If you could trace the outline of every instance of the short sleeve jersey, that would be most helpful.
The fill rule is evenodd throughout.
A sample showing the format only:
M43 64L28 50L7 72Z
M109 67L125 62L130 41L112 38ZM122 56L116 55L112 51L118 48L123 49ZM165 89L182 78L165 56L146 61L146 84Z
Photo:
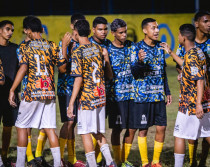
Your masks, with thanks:
M0 81L4 81L5 79L3 68L1 58L0 60Z
M65 58L61 55L59 53L59 49L54 42L49 41L44 39L38 39L36 40L28 41L26 44L25 50L24 52L20 52L21 57L20 60L20 65L25 64L28 66L28 80L26 88L24 92L24 97L27 102L34 101L39 101L47 99L55 99L55 94L54 73L54 67L55 65L59 67L64 64L66 63L66 62Z
M17 49L17 52L16 50L18 59L20 62L20 58L23 56L19 53L24 53L25 49L26 43L25 41L22 41ZM27 74L26 74L23 79L22 81L22 85L21 98L22 99L24 95L24 90L26 89L28 77Z
M185 113L189 112L188 113L189 115L193 115L195 114L196 104L197 94L197 90L196 81L199 80L203 80L205 76L206 66L206 59L201 49L197 48L193 48L186 52L186 53L184 57L184 61L182 69L182 75L180 92L179 107L179 111Z
M67 66L67 72L65 73L59 73L58 76L57 90L57 94L60 96L67 95L71 96L73 88L74 81L74 77L70 76L70 72L71 68L70 70L71 66L70 68L71 62L71 55L69 58L69 62ZM79 43L75 41L72 38L71 44L75 43L74 44L73 52L76 48L80 47L79 46ZM59 47L60 53L58 53L62 55L62 41L60 41L59 43ZM67 54L69 54L69 48L67 48Z
M165 99L164 83L165 75L165 65L166 67L165 56L164 52L161 48L159 40L154 47L152 47L148 45L142 40L136 44L138 53L140 49L144 50L145 53L146 51L146 55L143 62L144 66L148 68L143 74L143 76L138 78L134 80L135 94L135 102L145 103L146 102L153 102L164 101ZM138 62L138 55L136 55L136 57L132 59L132 66L136 63Z
M102 48L98 45L92 43L84 45L81 45L74 51L72 56L71 71L71 76L77 77L81 77L83 78L83 82L80 91L79 95L79 99L81 104L82 110L91 110L105 106L106 101L105 86L104 76L103 61Z
M207 40L203 43L199 43L195 42L195 44L197 47L201 49L204 54L206 58L206 62L207 68L206 67L207 74L205 76L205 84L206 82L204 89L204 96L202 104L203 106L204 112L210 112L210 38L207 39L209 40ZM177 50L176 54L183 59L186 52L185 51L184 47L180 45L179 46Z
M132 55L136 55L136 48L135 43L132 42L127 40L125 43L124 47L120 48L114 46L111 42L108 48L108 52L113 73L113 78L111 82L109 84L110 92L107 96L107 99L111 101L116 101L116 102L129 100L134 99L134 95L133 76L131 72L131 59Z

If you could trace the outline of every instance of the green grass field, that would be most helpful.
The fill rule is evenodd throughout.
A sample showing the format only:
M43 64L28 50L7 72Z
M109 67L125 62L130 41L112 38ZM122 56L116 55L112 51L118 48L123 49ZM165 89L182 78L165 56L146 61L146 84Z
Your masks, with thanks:
M161 155L161 160L164 167L172 167L174 163L173 149L174 143L173 130L176 117L178 108L178 104L179 86L178 82L176 78L177 77L177 73L175 69L175 67L168 66L167 69L168 80L170 89L173 97L173 101L171 105L167 107L168 124L166 134L164 146L163 151ZM139 153L137 141L137 133L136 136L132 146L132 149L128 160L134 164L134 165L139 166L141 163L140 155ZM153 127L149 129L148 136L148 146L149 160L152 160L153 150L155 131L155 127ZM16 160L16 149L17 141L16 130L14 127L13 131L10 150L9 151L9 158L10 156L15 163ZM77 158L82 160L85 161L85 155L80 135L76 135L76 144ZM44 154L47 161L51 163L52 165L52 156L49 147L49 143L47 142L45 146ZM37 141L38 132L35 128L32 132L32 144L33 150L35 150ZM60 117L59 108L57 104L57 127L56 131L59 136L59 131L62 125L60 121ZM111 144L110 140L111 130L107 128L105 136L107 137L107 140L110 145L110 149L111 148ZM200 159L201 147L201 140L199 140L199 143L197 153L197 157L198 161ZM188 148L186 148L185 165L185 166L189 166L188 153ZM208 156L207 162L206 166L210 166L210 156ZM65 152L65 157L67 160L67 149ZM122 135L125 134L123 130ZM2 128L0 128L0 131L2 131Z

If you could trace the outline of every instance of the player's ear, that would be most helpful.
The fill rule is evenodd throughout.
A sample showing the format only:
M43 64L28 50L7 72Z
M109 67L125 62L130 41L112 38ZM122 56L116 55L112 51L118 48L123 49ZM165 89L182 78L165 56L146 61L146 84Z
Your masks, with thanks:
M113 31L111 31L112 34L115 38L115 32Z
M147 34L147 31L144 27L143 29L143 33L146 34Z
M195 28L198 28L198 21L196 21L194 22Z
M74 29L74 25L72 24L70 24L70 27L73 31Z
M95 32L95 28L93 26L92 30L94 34Z

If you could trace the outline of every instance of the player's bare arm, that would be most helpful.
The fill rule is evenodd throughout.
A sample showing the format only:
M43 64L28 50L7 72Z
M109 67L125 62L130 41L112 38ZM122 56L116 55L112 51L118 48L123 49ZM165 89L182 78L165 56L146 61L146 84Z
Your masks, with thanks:
M183 59L182 59L172 51L168 44L164 42L163 41L160 45L162 46L162 50L163 48L168 54L172 56L172 58L180 65L178 66L182 66L184 61Z
M80 90L81 84L82 86L83 78L81 77L76 77L74 82L72 94L69 104L69 106L67 112L67 116L70 118L75 117L75 115L73 115L74 103L78 94Z
M106 79L111 80L113 78L113 74L109 59L108 53L107 49L103 48L103 53L105 64L105 78L108 78Z
M72 37L72 35L68 32L66 32L62 40L62 53L65 59L68 61L67 49L70 44Z
M13 84L10 90L9 97L8 99L11 106L13 107L17 107L17 104L15 102L15 91L18 86L21 82L25 75L28 69L28 65L24 64L22 64L19 69L16 76Z
M199 80L195 81L197 82L197 95L196 110L196 115L198 119L202 119L204 114L202 106L202 102L201 104L202 100L204 87L204 80Z

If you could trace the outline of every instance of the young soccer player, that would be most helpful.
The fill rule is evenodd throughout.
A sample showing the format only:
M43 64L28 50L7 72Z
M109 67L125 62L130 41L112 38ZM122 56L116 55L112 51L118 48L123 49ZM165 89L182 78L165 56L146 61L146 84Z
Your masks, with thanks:
M77 167L84 167L85 165L83 161L77 160L76 156L75 145L75 134L74 130L76 123L76 117L72 118L68 118L67 115L67 110L73 89L74 77L70 76L70 71L71 57L72 51L76 49L79 45L78 41L77 43L76 41L73 29L74 29L74 25L78 20L85 19L85 16L81 14L77 13L78 14L73 14L71 17L71 22L70 27L73 31L72 34L68 33L65 34L70 37L71 35L71 42L64 46L64 50L62 51L62 41L59 42L59 44L60 52L65 52L62 54L67 54L68 58L69 64L67 67L67 72L65 73L59 73L58 76L57 92L58 96L60 111L61 118L61 122L63 122L63 126L61 128L60 133L59 140L61 155L62 164L65 166L65 165ZM67 144L68 157L68 161L66 165L64 157L64 152L66 144ZM75 102L74 114L78 115L77 114L77 102Z
M0 61L0 85L4 85L5 81L5 78L3 68L1 58ZM1 155L0 157L1 159ZM1 163L1 165L2 165L2 164Z
M31 137L31 129L28 129L28 143L26 152L27 160L27 166L41 166L50 167L50 166L46 161L42 155L42 153L47 137L43 129L41 129L39 133L37 145L35 155L35 159L32 152ZM24 53L26 44L30 39L31 41L30 35L28 32L29 26L30 28L31 20L35 19L34 18L34 16L28 16L24 18L23 22L23 26L24 32L26 36L24 40L25 41L22 41L17 50L17 54L19 61L21 58L21 54ZM26 87L27 83L28 77L29 76L25 75L22 81L22 89L21 98L24 98L24 91ZM43 32L43 28L41 26L40 29L38 30L41 34Z
M30 24L28 27L28 32L31 40L26 43L25 51L21 53L20 63L20 67L17 74L14 82L10 90L9 99L10 104L14 107L17 105L14 100L15 99L14 92L27 72L28 78L27 85L24 91L24 98L21 102L19 109L19 113L15 125L17 128L18 139L17 154L17 158L16 167L23 167L25 164L25 158L28 139L27 128L36 128L43 129L47 135L50 144L51 150L54 160L54 167L60 167L61 165L60 149L58 139L54 129L56 128L56 112L55 95L54 72L54 65L57 65L60 72L66 72L66 60L63 55L59 54L59 50L55 43L44 39L41 36L40 29L42 29L42 25L40 20L36 17L30 20Z
M174 151L175 161L175 167L182 167L183 165L185 153L185 139L190 140L190 144L194 145L194 141L200 137L204 137L210 144L210 116L209 109L205 110L203 108L202 103L206 103L209 98L207 93L210 89L208 81L208 76L206 72L206 58L201 49L195 46L196 31L194 26L190 24L182 24L179 29L179 43L185 48L186 54L184 55L184 59L182 59L174 53L171 50L166 43L162 44L163 48L169 53L182 69L181 85L180 90L179 111L177 115L174 131L175 141Z
M4 71L5 79L5 84L0 86L0 104L1 108L0 113L0 119L3 123L2 138L2 146L1 155L4 165L6 166L10 165L10 163L7 157L9 147L11 138L12 126L14 126L17 116L18 105L14 108L11 107L8 101L9 91L12 85L16 75L18 68L18 61L16 53L16 48L17 50L18 45L13 43L9 41L11 38L13 34L14 29L14 25L11 21L7 20L5 20L0 22L0 57ZM19 103L18 94L18 89L15 93L16 99L16 103L18 104Z
M195 45L202 50L206 57L207 67L207 74L209 79L210 79L210 70L209 72L210 62L209 58L210 56L210 41L209 37L210 27L210 15L208 12L204 11L200 11L196 13L194 17L194 23L196 28L196 32ZM188 142L189 152L190 165L198 166L197 165L196 152L198 143L197 139L194 145L189 143ZM199 163L199 165L200 167L205 166L209 150L209 145L204 138L202 142L202 150L201 159ZM176 53L179 57L183 59L186 52L185 51L184 46L180 45L179 44L179 48L178 48ZM181 68L177 63L177 70L181 75ZM208 101L203 108L208 108L209 105L210 107L210 101ZM207 81L209 84L209 80Z
M108 24L107 20L103 17L96 17L93 21L93 27L92 32L93 30L93 37L92 35L89 39L90 42L100 45L102 48L106 48L106 50L111 42L111 41L106 38L108 33ZM104 161L102 158L102 153L100 152L100 148L96 141L94 137L93 138L93 142L95 149L96 159L97 165L101 167L105 166ZM104 81L107 82L109 81ZM106 93L108 93L107 91Z
M88 21L84 20L78 20L75 24L74 28L75 38L79 42L80 46L73 52L71 66L71 75L75 77L74 85L71 98L69 104L68 110L67 112L69 117L72 118L76 115L73 115L74 105L77 95L79 95L78 122L77 120L78 134L81 135L85 150L87 162L87 166L93 167L97 166L95 157L95 153L93 144L91 134L95 137L105 158L107 167L114 167L116 166L112 159L108 144L106 142L106 137L101 133L105 133L105 105L106 101L104 77L103 60L104 58L105 64L109 63L108 55L105 49L102 55L102 48L98 45L92 43L88 40L88 36L90 33L90 27Z
M127 161L128 155L131 148L131 144L129 140L124 139L122 149L121 148L120 135L123 129L127 129L125 136L133 131L132 129L129 129L130 122L129 113L132 112L132 99L134 99L134 94L133 79L134 79L131 73L131 59L132 55L136 55L136 48L135 43L131 42L132 41L127 40L127 25L125 21L121 19L115 19L111 24L111 32L114 37L114 41L109 45L108 50L111 65L113 73L113 77L112 81L108 83L107 98L107 107L109 122L109 126L112 130L111 139L114 158L118 166L122 164L128 166L132 166L132 164Z
M167 95L167 104L170 104L172 102L172 98L170 92L167 81L165 55L163 50L161 50L160 42L158 41L159 31L158 25L155 19L151 18L147 18L142 21L142 29L145 35L144 39L136 44L138 49L138 55L132 58L132 72L135 78L134 82L135 98L133 113L135 116L133 121L134 125L133 129L139 129L138 138L138 143L143 167L151 166L148 159L147 148L147 133L150 126L156 125L156 131L154 144L154 148L153 159L151 165L153 167L161 167L160 160L160 155L162 151L165 136L165 132L167 124L165 97Z

